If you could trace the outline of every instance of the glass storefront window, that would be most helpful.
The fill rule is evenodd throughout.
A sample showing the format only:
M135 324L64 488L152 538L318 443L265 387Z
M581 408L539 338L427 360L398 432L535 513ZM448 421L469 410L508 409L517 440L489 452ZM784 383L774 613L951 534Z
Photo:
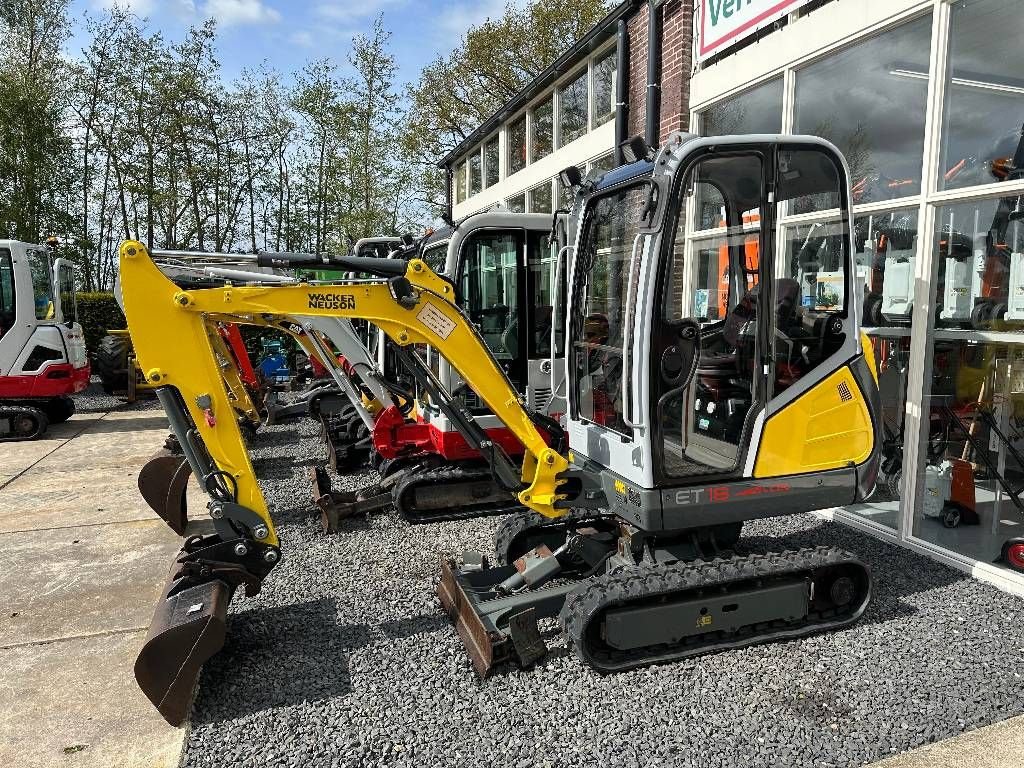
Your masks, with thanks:
M1014 493L1024 482L1024 345L986 342L962 338L933 338L929 342L933 365L925 380L926 393L923 406L925 436L918 468L919 494L913 529L916 537L982 562L1006 564L1003 556L1008 540L1021 536L1024 529L1024 505Z
M535 107L532 112L531 129L532 150L531 155L531 161L536 161L550 154L553 148L553 101L549 99Z
M471 196L480 193L482 186L482 163L481 154L479 149L468 158L469 174L469 195Z
M529 213L552 213L552 186L550 180L529 190Z
M526 209L526 196L524 192L507 199L506 204L510 212L517 213L525 213Z
M508 156L507 161L508 169L507 174L511 175L526 167L527 163L527 140L526 118L524 114L523 116L510 123L507 130L508 140Z
M606 55L594 61L593 70L592 97L592 111L591 128L596 128L612 119L615 111L616 52L613 47Z
M499 140L496 135L484 145L484 186L489 187L497 183L500 179L499 156Z
M849 165L853 205L920 194L924 144L924 132L928 84L931 19L928 15L873 37L810 65L796 73L794 133L820 136L832 142L843 152Z
M585 69L571 82L558 90L559 109L560 146L564 146L587 133L587 73Z
M909 328L911 323L917 247L917 211L916 209L872 213L856 217L854 223L854 239L857 274L857 288L863 299L862 322L866 328L887 327Z
M1021 129L1024 117L1024 50L1018 45L1002 45L999 41L1019 41L1024 35L1024 18L1019 0L958 0L951 8L949 58L945 74L946 96L942 126L941 165L938 171L938 189L954 189L1024 178L1024 158Z
M467 163L464 161L456 167L455 176L455 202L458 203L465 201L467 197Z
M937 328L1024 332L1024 201L1018 195L947 206L937 210L934 248L937 262L933 269L937 274L933 284Z
M700 115L701 136L718 136L740 134L769 133L780 133L782 129L783 82L779 77L714 105Z

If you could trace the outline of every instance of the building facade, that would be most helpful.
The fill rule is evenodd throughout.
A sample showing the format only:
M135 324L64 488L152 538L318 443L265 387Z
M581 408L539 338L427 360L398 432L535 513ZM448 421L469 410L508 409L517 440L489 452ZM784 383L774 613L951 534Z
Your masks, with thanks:
M461 143L439 163L448 173L452 217L456 220L498 204L519 212L550 213L558 206L562 195L556 176L570 164L584 169L611 168L616 164L615 147L630 136L646 133L648 106L656 111L654 145L671 130L684 129L689 121L688 86L692 55L692 0L670 0L654 4L641 0L628 0L617 7L577 43ZM649 41L654 40L654 69L650 69Z
M1019 0L796 0L792 2L697 0L694 22L696 65L690 84L691 126L704 135L739 133L811 133L830 139L845 153L851 170L859 305L879 364L885 419L885 475L869 503L835 512L837 519L935 558L1024 595L1024 563L1006 543L1024 535L1024 506L1017 491L1024 486L1024 136L1024 49L1014 43L1024 36L1024 15ZM786 248L831 214L814 212L782 218L779 248ZM723 233L710 229L689 234L687 248L695 256L717 246Z

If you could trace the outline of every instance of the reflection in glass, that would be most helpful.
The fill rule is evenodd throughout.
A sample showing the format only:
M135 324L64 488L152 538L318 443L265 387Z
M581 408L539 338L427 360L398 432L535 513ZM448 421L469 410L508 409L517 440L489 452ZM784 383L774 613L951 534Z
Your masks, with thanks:
M701 136L719 136L739 134L770 133L780 133L782 129L782 105L783 87L782 78L771 81L714 105L700 115Z
M465 161L457 166L455 173L455 202L458 203L466 200L467 196L466 192L467 186L467 165Z
M497 135L484 145L484 184L486 188L498 183L500 171L499 164L499 141Z
M850 168L853 203L857 204L920 194L931 31L931 18L929 14L832 55L796 72L795 133L816 135L831 141L843 152Z
M560 146L564 146L587 133L587 73L584 69L576 79L559 89L558 94L559 102Z
M553 146L553 100L549 100L535 107L532 113L531 130L532 145L531 160L536 161L551 153Z
M641 217L648 200L648 185L639 185L604 196L593 202L588 210L577 269L580 293L571 332L573 362L570 366L580 417L622 433L627 433L622 410L622 357L628 286L633 245L642 222Z
M526 209L526 197L524 192L507 199L506 203L509 210L514 213L525 213Z
M1024 331L1024 207L1020 198L1015 196L978 201L940 208L937 212L935 242L938 278L933 281L938 327L1017 332Z
M603 57L595 61L593 66L592 111L592 119L591 128L596 128L614 118L615 104L616 55L614 47Z
M930 344L933 355L931 375L926 377L924 402L926 446L917 472L921 490L913 525L914 535L939 546L985 562L1000 561L1007 540L1021 536L1024 525L1024 504L1017 495L1024 482L1024 345L988 343L966 340L933 339Z
M911 321L916 259L917 231L917 210L903 210L862 215L854 220L854 239L858 290L863 292L863 325L869 328L887 326L909 326Z
M526 167L527 161L527 140L526 119L525 115L509 124L507 132L508 140L508 175L513 174Z
M1024 122L1024 49L1019 45L1002 45L997 41L1018 41L1024 38L1024 18L1019 0L959 0L951 8L949 65L945 74L947 94L942 127L942 163L939 169L939 189L951 189L1022 178L1024 174L1024 156L1021 152L1021 129Z
M469 178L469 195L471 196L480 193L482 186L482 168L481 153L478 151L471 155L468 160L470 180Z
M552 213L552 186L550 180L534 188L529 191L529 213Z
M600 157L590 161L589 166L591 170L595 169L606 172L614 168L615 166L614 155L613 153L609 153Z

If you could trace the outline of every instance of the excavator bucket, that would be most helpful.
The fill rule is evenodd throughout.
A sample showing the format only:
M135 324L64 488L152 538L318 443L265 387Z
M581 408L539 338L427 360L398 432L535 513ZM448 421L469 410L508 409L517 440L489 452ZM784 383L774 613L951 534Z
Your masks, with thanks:
M168 723L179 727L187 718L202 665L222 648L226 633L226 614L233 590L223 581L217 579L176 591L180 585L177 560L166 588L158 603L143 646L135 662L135 677L141 689Z
M183 456L174 454L167 450L161 450L152 456L139 473L138 486L143 497L152 510L167 523L172 530L180 536L184 535L187 522L187 512L186 489L191 470L189 463Z

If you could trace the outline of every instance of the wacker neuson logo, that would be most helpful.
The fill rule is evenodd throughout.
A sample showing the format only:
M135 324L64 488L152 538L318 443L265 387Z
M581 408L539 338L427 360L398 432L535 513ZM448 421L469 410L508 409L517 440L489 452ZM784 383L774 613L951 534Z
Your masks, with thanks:
M798 8L810 0L701 0L700 41L698 48L699 58L703 59L713 55Z
M355 297L349 294L331 293L308 293L308 308L322 310L354 310L356 307Z

